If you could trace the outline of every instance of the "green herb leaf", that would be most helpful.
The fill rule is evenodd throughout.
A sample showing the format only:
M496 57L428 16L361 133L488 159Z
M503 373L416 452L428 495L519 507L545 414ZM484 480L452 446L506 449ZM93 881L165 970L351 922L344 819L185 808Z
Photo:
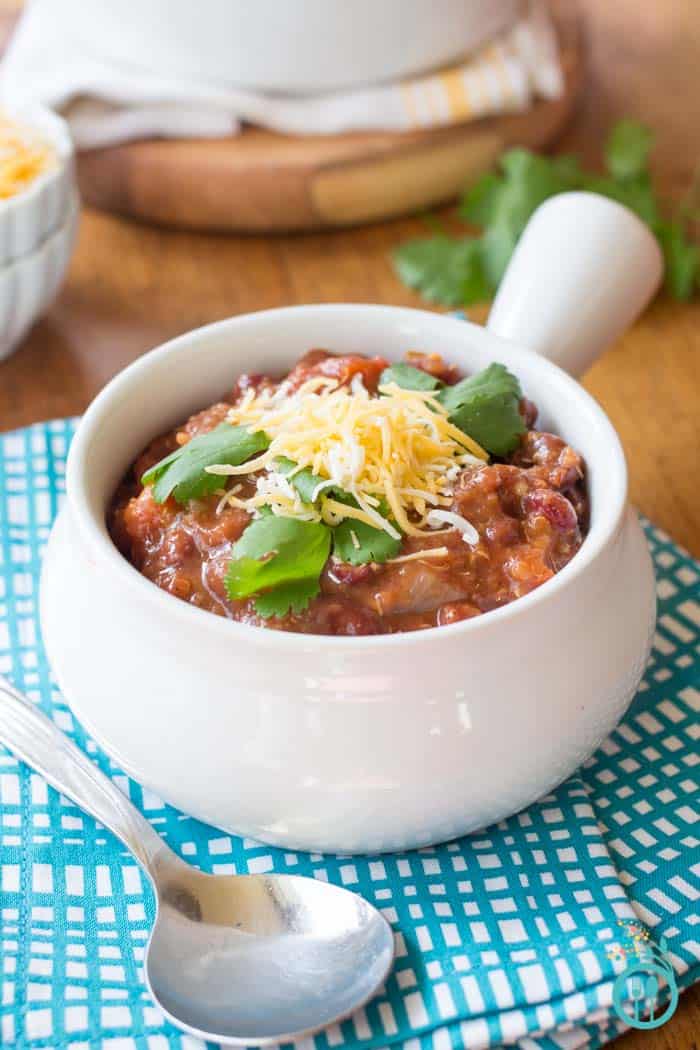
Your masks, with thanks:
M279 609L286 603L285 610L293 606L297 612L306 607L312 596L318 592L319 578L329 554L331 542L331 531L324 523L307 522L267 514L253 521L234 545L226 577L226 591L230 599L240 599L255 595L259 596L283 587L276 600L270 597L262 607ZM268 615L284 615L278 611Z
M259 615L266 619L272 617L283 617L290 611L297 614L303 612L308 606L311 600L320 593L320 583L318 578L278 585L273 589L257 596L254 600L254 606Z
M340 560L355 565L365 564L369 562L383 563L397 555L401 546L401 540L393 539L385 530L375 528L355 519L346 519L333 529L333 552ZM359 545L355 546L353 533Z
M587 176L582 184L582 188L588 191L600 194L624 205L637 214L639 218L653 229L660 218L658 203L649 174L645 172L624 180L619 180L611 176Z
M333 528L333 540L334 554L341 560L356 565L372 562L382 563L397 555L401 545L401 539L394 539L383 529L373 527L356 519L347 518L343 520L339 525ZM338 502L357 508L359 504L351 494L336 490L334 496ZM381 516L389 521L393 521L387 499L382 499L376 509ZM353 532L359 546L354 545Z
M687 300L691 298L700 272L700 247L688 239L683 222L678 220L659 224L658 233L665 260L665 282L668 291L678 300Z
M572 155L564 154L549 158L552 165L557 176L566 187L568 191L580 188L585 178L585 174L582 169L578 157Z
M519 402L522 395L518 379L501 364L493 363L480 372L461 381L453 386L445 386L439 395L439 399L448 411L451 422L477 441L486 451L499 456L507 455L517 445L519 436L525 431L525 425L519 410Z
M633 178L646 171L649 154L653 145L653 135L649 129L641 123L628 119L623 119L615 125L608 139L605 149L606 164L612 175L619 179Z
M240 465L253 456L265 451L269 445L269 438L262 432L252 433L246 428L222 422L211 431L196 436L145 472L141 479L143 485L153 484L153 496L157 503L163 503L171 494L180 504L192 499L199 499L222 487L223 481L220 476L207 473L205 467L217 464Z
M431 238L411 241L403 245L394 253L393 260L397 271L404 283L420 291L425 298L451 306L466 305L487 300L492 290L485 276L480 241L476 239L454 239L444 235L439 235Z
M484 264L484 268L492 288L497 288L504 274L522 231L520 224L514 224L509 221L503 221L492 224L485 232L482 238Z
M471 256L463 274L461 287L462 291L461 305L466 306L487 302L493 297L493 285L490 280L485 263L482 240L472 242L474 246L471 251Z
M396 363L384 370L380 377L379 386L394 383L401 388L409 390L428 391L435 390L443 385L439 379L419 369L405 363Z
M496 173L490 172L483 175L467 188L461 200L459 207L459 214L467 222L481 226L488 226L491 222L497 209L504 182L503 177Z
M291 485L295 488L304 503L314 503L313 496L318 486L324 483L325 479L313 473L310 468L298 469L298 465L286 457L278 457L275 461L280 472L286 476L293 471L297 471L289 480Z

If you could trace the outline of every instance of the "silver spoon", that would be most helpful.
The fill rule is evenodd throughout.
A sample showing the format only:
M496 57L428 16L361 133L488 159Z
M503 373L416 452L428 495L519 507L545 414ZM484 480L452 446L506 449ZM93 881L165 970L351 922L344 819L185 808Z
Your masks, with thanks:
M290 875L208 876L186 864L169 849L146 820L102 772L58 728L8 682L0 676L0 741L67 797L117 835L148 874L156 895L157 913L146 956L145 973L150 994L170 1020L179 1027L212 1043L260 1045L284 1042L318 1030L351 1014L373 996L390 971L395 948L390 927L378 911L355 893L312 878Z

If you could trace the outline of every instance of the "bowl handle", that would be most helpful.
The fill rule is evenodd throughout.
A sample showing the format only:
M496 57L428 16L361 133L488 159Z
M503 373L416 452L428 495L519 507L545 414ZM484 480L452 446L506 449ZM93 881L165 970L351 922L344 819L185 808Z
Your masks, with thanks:
M648 227L629 209L596 193L574 192L557 195L540 206L533 214L517 246L499 288L486 325L494 334L518 342L550 359L577 377L636 319L658 289L663 275L663 259L658 243Z

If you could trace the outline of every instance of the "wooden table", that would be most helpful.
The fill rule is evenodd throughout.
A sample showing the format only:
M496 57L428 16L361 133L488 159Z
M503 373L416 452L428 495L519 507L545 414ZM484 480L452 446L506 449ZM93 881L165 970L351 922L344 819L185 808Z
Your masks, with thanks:
M105 382L140 353L187 329L237 313L294 303L350 301L424 305L395 278L388 257L393 246L425 229L416 219L332 234L261 238L200 236L146 228L95 213L83 217L78 246L64 290L46 317L35 327L20 350L0 367L0 429L8 429L46 418L79 414ZM632 498L640 509L696 555L700 555L700 504L696 474L700 441L700 300L688 306L660 300L585 378L585 386L600 400L623 439L630 465ZM700 155L700 8L695 0L640 4L635 0L580 0L590 44L589 84L578 115L561 148L578 150L591 162L599 161L601 136L617 115L636 115L653 125L659 138L653 166L664 192L676 200L690 180ZM628 1034L619 1041L620 1050L698 1050L700 1027L700 988L685 994L674 1018L658 1032ZM17 0L0 0L0 10L17 6ZM483 320L487 310L479 309L473 315Z

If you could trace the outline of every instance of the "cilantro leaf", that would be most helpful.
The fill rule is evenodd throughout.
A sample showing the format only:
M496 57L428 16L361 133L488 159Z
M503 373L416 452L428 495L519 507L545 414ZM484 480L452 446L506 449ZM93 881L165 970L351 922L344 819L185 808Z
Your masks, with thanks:
M397 555L401 545L401 539L394 539L383 529L377 528L353 518L346 518L333 528L333 542L334 554L342 561L357 565L373 562L382 563ZM351 494L336 490L334 494L337 501L357 509L359 505ZM387 500L382 498L376 509L379 514L388 520L392 520L390 509ZM359 546L354 545L353 533Z
M501 456L505 455L517 445L519 436L525 431L525 425L519 410L519 402L522 396L519 381L502 364L493 363L485 369L451 386L445 386L439 395L439 399L448 411L450 421L479 443L488 452Z
M383 563L397 555L401 546L401 540L394 539L385 531L354 519L344 519L333 531L333 553L342 561L356 566L370 562ZM353 533L359 545L356 547L353 538Z
M492 288L497 288L504 274L515 248L521 232L521 227L507 220L492 224L485 232L482 239L484 252L484 266Z
M668 290L677 300L687 300L691 298L700 272L700 247L688 239L684 224L678 220L666 223L659 223L658 234L665 260L665 282Z
M608 169L616 179L625 179L637 176L646 171L649 154L653 145L654 136L648 127L638 122L630 119L623 119L614 126L605 146L605 156Z
M467 306L486 302L491 299L493 291L485 263L482 239L470 242L470 251L466 260L461 282L461 305Z
M405 363L396 363L385 369L380 375L379 386L394 383L401 388L409 390L430 391L435 390L444 384L437 378L422 370Z
M493 219L504 182L502 175L492 172L483 175L478 179L465 191L459 206L459 214L465 221L475 225L488 226Z
M318 578L281 584L273 589L257 596L254 600L254 606L259 615L265 619L272 617L283 617L290 611L297 614L302 612L307 608L310 601L320 593L320 583Z
M313 503L314 493L318 486L324 483L325 479L313 473L310 468L299 469L296 463L286 457L277 457L275 461L278 468L283 475L288 475L293 471L297 471L289 480L291 485L295 488L302 501L306 503Z
M263 608L301 611L318 591L319 579L330 551L332 531L324 524L266 514L249 524L238 541L234 544L225 582L228 597L233 600L275 591L279 588L284 588L275 600L271 595L263 604ZM283 613L270 611L269 615L283 615Z
M393 257L395 268L404 283L420 291L425 298L451 306L466 305L487 300L492 292L484 271L480 240L468 238L457 240L441 234L431 238L410 241L398 248Z
M141 479L143 485L153 484L153 496L157 503L163 503L171 494L180 503L204 497L222 486L222 477L206 473L206 467L216 464L240 465L253 456L266 450L269 445L269 438L262 432L251 433L247 428L222 422L211 431L196 436L145 472Z

